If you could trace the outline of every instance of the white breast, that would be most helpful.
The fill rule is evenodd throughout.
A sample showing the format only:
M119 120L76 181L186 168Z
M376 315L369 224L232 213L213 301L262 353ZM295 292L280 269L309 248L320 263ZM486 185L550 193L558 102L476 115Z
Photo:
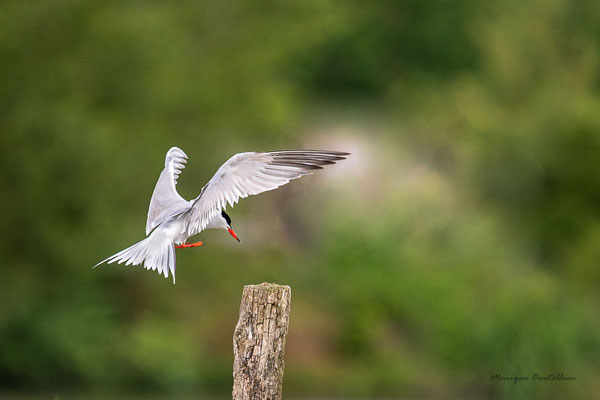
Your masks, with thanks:
M186 231L185 226L185 222L183 218L175 218L162 223L157 229L163 230L168 237L172 239L173 243L179 245L185 242L189 236Z

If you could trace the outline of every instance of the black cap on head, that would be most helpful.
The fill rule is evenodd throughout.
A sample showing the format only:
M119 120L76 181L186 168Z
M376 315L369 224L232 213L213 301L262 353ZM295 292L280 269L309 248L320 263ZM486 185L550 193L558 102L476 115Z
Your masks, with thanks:
M224 212L226 211L222 211L221 214L222 216L226 221L228 225L231 225L231 218L228 216L229 215Z

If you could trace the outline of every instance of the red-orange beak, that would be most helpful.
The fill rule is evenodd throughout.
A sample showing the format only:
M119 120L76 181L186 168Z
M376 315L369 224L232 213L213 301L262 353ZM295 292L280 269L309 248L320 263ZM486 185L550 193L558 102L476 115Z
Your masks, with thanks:
M240 241L240 240L236 234L231 228L227 228L227 230L231 236L233 236L239 243Z

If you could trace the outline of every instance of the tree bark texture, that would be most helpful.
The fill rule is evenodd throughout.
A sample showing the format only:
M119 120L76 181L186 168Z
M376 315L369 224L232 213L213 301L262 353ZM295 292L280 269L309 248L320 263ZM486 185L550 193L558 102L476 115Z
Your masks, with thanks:
M232 396L234 400L282 399L282 384L284 369L284 354L289 322L291 287L266 283L258 285L248 285L244 287L240 308L239 319L234 332L233 342L234 348L234 368L233 373L234 383Z

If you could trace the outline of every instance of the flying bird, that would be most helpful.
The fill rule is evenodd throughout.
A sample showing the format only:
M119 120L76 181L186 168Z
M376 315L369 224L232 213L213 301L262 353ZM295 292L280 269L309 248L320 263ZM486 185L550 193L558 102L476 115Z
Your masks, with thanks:
M155 270L167 278L170 270L174 284L176 262L175 249L202 246L202 242L186 243L187 239L206 229L223 229L239 242L239 238L231 226L231 219L225 211L228 204L232 207L242 198L278 188L291 180L299 178L345 158L350 153L335 151L303 150L266 152L245 152L234 155L218 169L216 173L193 200L186 200L180 196L176 189L177 180L187 161L187 155L177 147L173 147L166 153L165 164L154 189L150 202L146 225L146 238L100 262L94 268L103 263L123 263L127 265L142 265L149 270Z

